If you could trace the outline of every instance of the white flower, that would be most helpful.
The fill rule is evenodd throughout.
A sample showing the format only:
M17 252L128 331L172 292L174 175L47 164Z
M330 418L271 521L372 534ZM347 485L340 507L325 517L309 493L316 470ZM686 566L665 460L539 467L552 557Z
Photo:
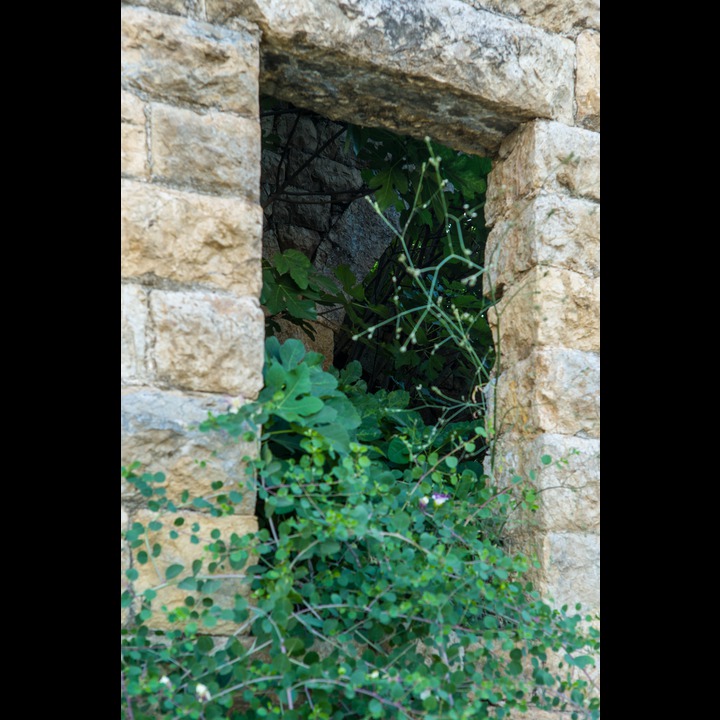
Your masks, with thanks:
M173 689L172 683L168 677L166 676L162 676L159 681L160 684L163 685L167 686L168 689L171 690Z
M419 505L421 509L425 509L429 503L430 500L426 495L419 500Z
M206 702L212 698L208 689L204 684L198 683L196 686L196 694L199 700Z
M423 700L431 696L431 690L429 689L425 689L420 693L419 697Z
M244 399L240 396L233 398L231 398L228 410L229 414L237 414L241 408L244 404Z
M433 493L432 498L435 506L440 506L445 503L449 499L449 495L444 493Z

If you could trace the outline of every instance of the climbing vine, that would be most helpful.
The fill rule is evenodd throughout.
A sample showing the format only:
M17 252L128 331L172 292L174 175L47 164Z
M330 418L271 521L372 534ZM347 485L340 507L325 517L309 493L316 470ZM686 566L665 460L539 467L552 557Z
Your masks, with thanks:
M393 231L393 248L362 283L341 267L334 281L318 274L303 253L286 249L266 265L263 299L271 317L282 313L310 331L318 305L342 305L349 315L351 347L381 348L383 367L372 372L348 349L343 367L323 369L323 357L294 340L267 339L263 388L257 401L211 415L199 428L229 442L257 443L258 453L244 459L245 481L230 489L218 482L209 496L168 499L162 474L148 475L136 464L123 468L123 475L147 500L149 515L135 521L123 538L134 558L121 599L129 618L122 631L121 693L124 717L140 720L159 717L245 720L273 717L295 720L388 719L459 720L512 717L531 707L569 711L572 718L599 719L599 703L588 672L600 647L592 616L547 604L526 578L534 560L504 546L503 528L514 512L532 513L537 507L536 472L499 485L481 462L494 428L481 397L494 358L484 314L490 301L481 296L483 229L480 219L488 163L417 141L385 139L353 127L347 137L368 164L362 172L377 211L396 210L386 221ZM249 492L258 498L259 528L243 532L234 512ZM193 561L181 561L172 550L182 543L197 550ZM536 471L563 460L541 457ZM412 367L412 383L400 379Z

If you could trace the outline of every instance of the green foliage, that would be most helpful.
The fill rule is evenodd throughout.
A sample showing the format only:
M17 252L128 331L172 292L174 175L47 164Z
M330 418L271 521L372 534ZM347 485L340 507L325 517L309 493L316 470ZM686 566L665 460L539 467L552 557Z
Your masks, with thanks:
M482 461L492 424L475 398L450 395L439 387L389 387L370 392L360 361L324 371L322 355L306 351L301 341L267 338L263 388L256 402L208 418L200 428L233 441L257 442L258 456L245 458L246 480L235 488L218 485L210 495L174 503L166 497L163 474L141 473L137 463L122 470L155 514L146 524L135 521L123 536L132 557L120 603L129 616L121 635L121 690L123 717L141 720L158 717L245 720L274 717L290 720L460 720L513 717L531 707L569 711L572 718L599 719L599 704L588 673L600 648L592 617L549 606L527 579L533 561L505 546L502 532L512 512L532 513L538 506L533 474L498 486L484 471ZM395 203L402 220L396 234L403 295L387 310L355 333L358 341L390 329L399 359L432 339L467 368L469 388L481 389L491 361L475 340L485 301L470 292L483 272L467 239L474 234L472 212L453 216L447 201L454 196L439 174L446 161L464 198L482 196L486 168L470 157L431 152L428 162L412 157L399 160L384 146L391 166L367 178L379 191L378 210ZM313 319L314 303L344 301L361 320L360 306L370 295L343 267L335 275L352 302L321 279L301 253L286 250L267 266L263 299L272 314L284 314L304 324ZM248 534L234 514L247 492L257 493L259 529ZM164 539L183 540L198 552L191 559L165 552ZM438 233L438 255L428 263L419 263L427 233ZM395 191L415 193L413 203L400 208ZM429 365L437 353L418 357ZM443 222L435 227L436 212L442 212ZM431 419L422 404L434 406Z
M341 371L324 372L319 354L306 353L300 341L268 339L263 395L235 413L210 417L201 429L225 432L231 438L259 436L263 447L260 460L247 458L249 480L264 503L264 528L252 535L226 537L197 528L208 557L188 568L173 563L156 589L140 598L125 597L125 604L141 601L134 625L123 637L124 697L135 718L165 716L245 719L274 716L290 719L443 718L503 718L530 705L571 709L577 717L599 718L595 701L584 698L588 684L582 673L598 648L594 632L580 633L581 616L550 609L524 578L529 560L503 549L498 533L512 508L532 506L534 489L519 478L507 488L493 487L477 462L476 448L485 433L483 427L449 423L442 432L424 424L402 391L367 394L356 363ZM228 620L250 632L252 646L232 636L217 645L201 632ZM190 594L182 607L155 608L153 593L174 582ZM231 606L219 604L223 585L243 576L252 588L251 602L237 594ZM157 638L149 629L154 612L164 613L177 628ZM139 563L148 529L138 526L127 535ZM233 501L225 496L208 504L215 516L233 511ZM152 478L126 470L126 477L146 492L153 487ZM176 516L160 495L160 523L168 526ZM552 652L562 652L563 666L555 669L549 661Z

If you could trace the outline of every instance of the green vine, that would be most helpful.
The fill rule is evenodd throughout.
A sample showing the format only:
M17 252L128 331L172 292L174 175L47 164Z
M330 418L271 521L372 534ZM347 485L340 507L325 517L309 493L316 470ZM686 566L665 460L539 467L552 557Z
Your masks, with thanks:
M123 536L133 560L120 601L128 617L122 632L121 692L123 716L135 720L158 717L245 720L272 717L288 720L366 720L373 719L458 720L513 717L530 708L567 710L573 718L599 719L599 704L589 672L600 649L593 617L546 604L527 578L533 560L504 546L503 528L514 512L532 513L538 507L534 478L515 477L500 487L481 464L493 428L479 396L492 364L492 353L476 341L488 302L470 292L483 275L472 208L460 205L441 172L454 161L427 144L428 159L407 167L399 161L367 180L380 192L376 210L385 210L404 186L401 174L407 171L412 200L400 209L399 221L386 220L396 239L397 297L389 306L377 302L371 320L358 309L369 293L340 269L342 293L323 281L299 252L276 256L262 296L268 305L308 323L316 303L344 301L363 322L353 333L356 344L387 332L397 343L392 368L417 347L433 346L423 363L440 352L463 361L465 395L450 394L451 384L368 389L367 371L357 359L338 369L323 370L323 357L294 340L267 339L263 388L257 401L208 418L200 428L230 442L257 442L258 455L245 458L246 481L230 490L218 482L209 496L173 502L165 494L162 474L148 475L135 464L123 469L123 475L147 500L147 509ZM249 492L258 498L259 529L249 532L235 511ZM460 158L457 166L472 175L476 200L485 189L473 160ZM428 254L420 240L441 231L437 252ZM178 543L195 549L192 559L178 560ZM553 460L538 457L539 471Z

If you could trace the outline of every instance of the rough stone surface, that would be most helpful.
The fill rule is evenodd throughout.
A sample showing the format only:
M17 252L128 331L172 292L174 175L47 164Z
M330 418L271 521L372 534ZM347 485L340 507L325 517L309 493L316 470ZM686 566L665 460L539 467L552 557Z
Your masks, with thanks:
M146 136L144 106L140 99L128 92L121 90L121 174L133 177L146 178L149 173L147 140Z
M145 289L137 285L125 284L121 286L121 381L140 383L147 381L146 358L146 332L148 316L147 295Z
M530 441L512 434L506 434L498 440L495 450L495 470L485 470L492 474L500 485L505 486L514 474L527 479L531 471L537 474L533 484L539 491L539 509L529 517L522 517L514 527L532 528L533 532L547 530L567 532L599 533L600 513L600 442L596 439L588 439L555 434L543 434ZM540 460L543 455L549 455L553 462L545 467Z
M131 519L146 526L154 520L164 521L163 527L158 531L145 530L151 547L157 542L162 548L161 554L151 562L140 564L133 557L133 565L138 571L139 575L134 584L136 591L140 593L150 588L157 588L157 596L153 603L154 613L149 625L158 629L168 629L172 626L163 616L161 606L166 604L169 610L184 605L185 597L198 595L190 591L177 589L177 582L189 575L193 560L200 559L204 561L200 576L206 571L207 564L212 558L211 553L203 548L212 542L211 533L215 528L220 531L222 539L229 541L232 532L240 536L257 531L257 520L253 517L235 515L219 517L214 517L201 513L186 511L177 514L185 519L184 525L176 529L180 535L174 540L169 535L172 525L168 519L147 510L138 510ZM250 589L242 570L236 573L224 568L220 574L236 574L237 578L223 579L221 587L213 594L213 598L221 608L233 609L235 594L249 597ZM160 588L165 582L165 571L172 564L179 564L185 567L186 571L177 576L177 581ZM209 631L213 634L232 634L238 627L227 621L221 621ZM200 539L199 544L193 544L190 539L194 522L201 526L196 534Z
M188 15L198 0L121 0L122 5L140 6L166 13L180 15Z
M172 387L204 392L240 394L254 399L262 386L262 370L264 358L264 317L257 300L253 298L241 298L200 291L185 292L153 290L150 294L150 308L155 335L154 354L157 380Z
M122 48L122 82L127 86L164 100L206 106L256 117L258 112L258 76L259 62L258 39L252 35L200 22L154 12L140 8L124 7L121 14Z
M260 159L260 127L258 121L214 111L201 115L189 110L158 104L152 104L152 139L153 179L206 191L242 195L255 202L259 201Z
M578 124L590 130L600 132L600 34L592 31L585 31L577 37L576 88L575 92L577 107L576 120Z
M571 609L579 601L585 610L598 612L600 608L600 548L599 535L594 533L562 533L550 532L543 539L543 556L541 560L546 576L544 594L552 598L557 606L568 605Z
M535 349L527 358L504 371L488 390L488 399L491 406L490 417L496 402L499 416L496 430L498 434L512 431L530 437L544 433L554 433L587 438L598 438L600 431L599 382L599 354L569 349L553 348Z
M143 278L147 282L164 279L216 287L232 291L237 295L259 296L262 284L261 257L262 208L243 198L223 198L191 193L130 181L123 181L121 185L121 266L123 276Z
M538 116L573 123L572 95L574 71L574 43L488 11L474 9L456 0L371 0L295 0L292 4L275 0L207 0L208 21L220 23L238 15L258 24L263 33L261 76L266 92L300 106L310 106L330 117L388 129L421 137L428 134L459 149L477 153L496 149L503 137L519 123Z
M488 238L485 254L486 272L483 277L485 295L493 296L502 293L505 288L519 281L520 277L533 267L538 266L563 268L593 278L600 276L600 205L592 201L542 192L536 197L519 202L509 218L497 221Z
M535 121L527 124L507 138L500 150L501 161L496 163L488 178L488 189L485 211L487 223L492 226L501 218L510 216L517 207L517 201L527 196L536 194L541 190L600 201L600 134L583 129L571 127L555 122Z
M141 472L166 474L166 482L157 486L166 488L167 497L180 505L183 491L188 490L190 500L213 493L212 484L221 481L224 489L237 491L243 494L243 501L234 510L241 515L252 515L255 511L255 491L246 487L243 458L256 455L256 446L252 443L234 441L217 433L200 432L196 427L207 418L209 412L216 414L227 412L229 397L207 396L196 396L152 389L128 389L121 396L121 465L128 466L134 462L142 463ZM148 501L137 492L134 486L123 481L121 487L123 501L128 508L138 509Z
M475 8L492 10L517 19L525 23L542 28L550 32L573 36L580 30L586 28L600 29L600 0L459 0Z
M600 280L563 269L550 267L535 267L526 274L517 285L509 286L499 303L488 311L488 318L497 342L500 334L503 361L507 367L526 357L536 348L544 346L572 348L577 350L600 352Z

